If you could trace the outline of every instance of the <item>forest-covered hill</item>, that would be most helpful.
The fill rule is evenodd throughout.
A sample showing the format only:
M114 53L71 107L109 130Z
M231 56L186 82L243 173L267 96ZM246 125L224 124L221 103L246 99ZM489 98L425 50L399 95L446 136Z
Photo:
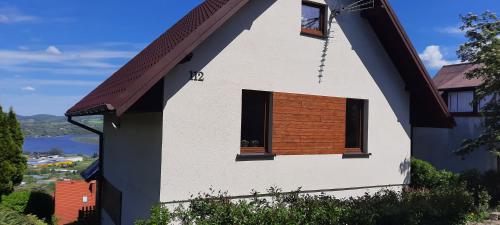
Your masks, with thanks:
M91 133L79 127L74 125L67 122L67 118L63 116L59 116L49 115L41 114L43 115L25 116L17 115L17 118L21 125L21 129L26 137L48 137L68 135L72 135L91 134ZM102 116L88 116L87 117L73 118L77 121L102 131Z

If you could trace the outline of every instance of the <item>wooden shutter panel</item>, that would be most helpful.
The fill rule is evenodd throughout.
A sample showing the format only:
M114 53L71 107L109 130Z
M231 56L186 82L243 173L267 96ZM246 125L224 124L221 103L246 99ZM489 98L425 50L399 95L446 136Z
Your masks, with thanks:
M342 98L284 93L273 93L272 122L272 153L278 155L296 155L319 154L342 154L345 149L345 128L346 106L346 99Z

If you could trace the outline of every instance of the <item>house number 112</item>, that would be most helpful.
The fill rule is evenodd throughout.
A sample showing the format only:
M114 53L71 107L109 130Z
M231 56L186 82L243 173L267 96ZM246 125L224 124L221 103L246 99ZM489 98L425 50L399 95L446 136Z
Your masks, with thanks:
M204 73L200 71L190 71L190 80L195 81L203 82L204 80Z

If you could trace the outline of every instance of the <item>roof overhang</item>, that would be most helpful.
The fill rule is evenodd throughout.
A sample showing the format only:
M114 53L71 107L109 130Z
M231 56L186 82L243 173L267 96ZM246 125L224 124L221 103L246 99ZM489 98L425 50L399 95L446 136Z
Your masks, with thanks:
M398 19L394 11L386 0L375 0L375 8L363 11L362 15L369 23L378 37L381 43L405 82L410 94L411 106L411 125L417 127L435 127L450 128L455 125L454 119L448 111L446 103L443 100L434 85L411 42Z

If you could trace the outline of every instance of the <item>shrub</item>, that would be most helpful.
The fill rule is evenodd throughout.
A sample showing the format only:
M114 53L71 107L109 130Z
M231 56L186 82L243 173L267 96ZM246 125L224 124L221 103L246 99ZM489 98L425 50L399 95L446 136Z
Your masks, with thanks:
M461 186L450 189L422 190L410 190L402 192L382 191L372 195L366 194L360 197L341 200L323 194L315 195L299 194L299 192L289 193L282 193L276 189L271 189L271 197L265 198L255 198L247 200L232 200L224 193L201 195L190 201L188 205L180 205L171 212L164 206L153 207L150 219L137 221L135 225L157 225L173 223L188 224L234 224L245 225L268 224L286 224L365 225L455 225L464 224L474 208L472 196Z
M411 188L424 188L431 189L443 186L452 186L459 185L459 180L457 175L453 173L443 170L438 170L433 166L429 163L418 159L412 158L411 163Z
M467 221L468 216L474 211L474 205L472 197L463 186L460 186L455 188L446 188L442 187L431 190L422 189L404 192L403 195L404 208L408 210L406 213L408 224L442 225L463 224Z
M0 225L21 225L19 224L27 225L48 225L43 221L38 219L36 216L32 215L24 215L16 211L6 207L0 205Z
M32 191L34 192L24 191L18 191L2 197L2 205L15 211L19 213L26 214L32 214L46 221L50 221L51 217L54 212L54 203L52 198L49 194L42 192Z
M24 213L30 197L30 192L28 191L18 191L2 197L2 205L14 210L19 213Z

